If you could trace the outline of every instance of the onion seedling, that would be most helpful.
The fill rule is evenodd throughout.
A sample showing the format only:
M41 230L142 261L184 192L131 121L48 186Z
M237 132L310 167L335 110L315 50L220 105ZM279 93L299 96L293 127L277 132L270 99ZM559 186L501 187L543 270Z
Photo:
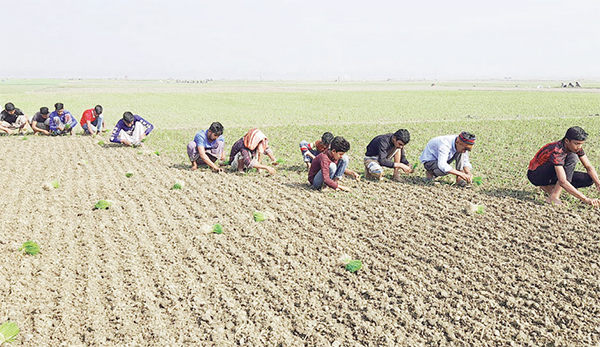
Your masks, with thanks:
M128 179L129 178L133 176L133 172L126 172L125 175Z
M212 232L216 234L223 234L223 228L221 224L218 223L214 225L212 229Z
M362 268L362 262L359 260L355 260L351 259L348 255L344 255L340 260L341 262L344 266L346 270L352 273L356 272Z
M474 184L478 186L482 185L483 181L483 178L481 176L478 176L474 177L472 181L473 183Z
M58 189L60 185L58 180L55 180L51 181L51 183L52 187L56 189L57 187Z
M19 329L16 323L8 321L7 321L0 326L0 345L1 345L6 342L14 342L19 332Z
M112 201L106 200L99 200L94 206L94 210L101 209L107 210L108 209L113 205Z
M176 189L180 190L184 187L184 183L182 182L177 182L173 185L172 189Z
M158 156L160 156L160 152L158 150L152 153Z
M102 140L101 139L98 143L98 145L103 146L105 145L105 142Z
M36 242L32 241L26 241L19 249L19 251L23 251L25 253L29 255L36 255L40 252L40 248L38 244Z
M267 218L264 213L259 211L255 211L253 214L253 217L256 222L261 222L267 220Z

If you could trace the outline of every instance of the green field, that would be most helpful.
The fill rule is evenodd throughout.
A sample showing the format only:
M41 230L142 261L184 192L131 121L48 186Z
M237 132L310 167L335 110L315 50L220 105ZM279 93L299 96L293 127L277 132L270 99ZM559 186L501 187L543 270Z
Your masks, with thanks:
M189 165L184 148L198 130L206 129L213 120L222 122L226 130L227 149L251 127L260 127L268 136L277 156L287 162L282 169L299 170L303 168L297 144L302 140L314 141L326 130L345 137L351 142L352 168L362 173L362 159L366 145L376 135L407 127L413 137L407 148L409 160L414 162L430 137L466 130L475 133L478 139L471 157L475 173L484 177L484 188L495 194L530 195L534 190L525 177L527 164L539 147L546 143L560 139L569 126L580 125L591 135L584 149L596 167L600 166L600 117L594 116L600 113L600 83L586 81L580 89L560 88L560 82L536 81L486 81L440 82L423 81L401 82L271 82L221 81L189 84L167 81L82 80L5 80L0 85L0 103L12 102L30 116L40 108L60 102L77 117L86 109L98 104L103 105L110 128L128 110L147 119L157 127L147 142L148 146L170 156L176 165ZM425 176L421 169L416 175Z

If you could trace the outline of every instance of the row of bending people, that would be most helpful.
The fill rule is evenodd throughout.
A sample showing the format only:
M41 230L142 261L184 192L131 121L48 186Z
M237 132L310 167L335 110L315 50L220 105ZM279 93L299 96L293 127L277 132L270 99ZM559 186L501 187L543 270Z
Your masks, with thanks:
M579 189L594 184L600 192L600 181L594 168L582 148L589 135L580 127L576 126L568 129L564 137L560 140L546 144L535 154L529 165L527 176L532 184L541 188L547 196L546 202L561 205L560 194L564 190L582 201L595 207L600 207L600 200L586 197ZM308 181L313 188L320 189L325 186L338 190L350 190L338 183L345 174L359 181L359 174L348 169L350 143L342 137L335 137L330 132L326 132L315 142L300 141L300 148L303 160L308 169ZM464 131L458 134L438 136L430 139L418 158L425 171L427 180L434 180L440 176L452 175L456 176L456 186L467 187L473 182L472 165L469 159L469 153L474 147L476 138L474 134ZM418 164L411 166L407 158L405 148L410 141L410 132L406 129L400 129L393 133L389 133L376 136L367 144L364 161L365 178L378 181L384 178L384 168L393 169L392 179L401 180L402 174L412 174ZM275 168L261 163L263 154L269 156L274 167L278 164L263 132L258 129L252 129L232 145L229 160L232 169L241 172L252 168L265 169L271 174L275 174ZM196 170L199 166L209 167L215 171L223 171L217 163L218 158L225 162L223 127L221 123L215 122L206 130L199 131L193 140L187 144L188 155L192 164L192 170ZM581 162L586 172L575 171L577 162Z
M43 107L29 119L20 109L16 108L13 103L8 102L0 114L0 130L11 135L15 130L20 134L24 134L26 127L30 126L35 135L39 134L56 136L63 135L72 135L75 128L79 123L70 111L65 109L63 103L54 104L55 111L50 112L48 107ZM141 146L144 138L152 132L154 126L144 118L127 111L114 127L109 141L127 146ZM98 135L107 130L102 105L98 105L84 111L79 122L85 135Z

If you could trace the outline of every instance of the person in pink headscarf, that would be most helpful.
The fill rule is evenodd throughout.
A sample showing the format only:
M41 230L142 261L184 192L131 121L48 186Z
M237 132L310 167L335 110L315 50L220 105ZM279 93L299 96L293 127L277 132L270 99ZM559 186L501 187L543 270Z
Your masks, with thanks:
M254 128L249 130L247 134L233 144L230 154L230 163L233 169L239 172L243 172L247 169L255 168L259 170L264 169L268 171L272 175L276 173L275 168L261 163L263 154L266 154L272 160L272 165L276 166L278 164L272 151L268 144L268 140L265 134L260 129Z

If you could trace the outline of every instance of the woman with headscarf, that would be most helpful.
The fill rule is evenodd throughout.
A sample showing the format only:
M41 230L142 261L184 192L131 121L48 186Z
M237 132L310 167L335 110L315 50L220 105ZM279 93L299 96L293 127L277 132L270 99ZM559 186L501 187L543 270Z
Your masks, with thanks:
M272 167L261 163L262 155L265 154L270 158L274 166L278 164L272 151L268 144L268 140L265 134L260 129L254 128L249 130L247 134L233 144L230 154L230 162L233 169L243 173L245 169L257 168L258 170L263 169L267 170L271 174L275 174L276 170Z

